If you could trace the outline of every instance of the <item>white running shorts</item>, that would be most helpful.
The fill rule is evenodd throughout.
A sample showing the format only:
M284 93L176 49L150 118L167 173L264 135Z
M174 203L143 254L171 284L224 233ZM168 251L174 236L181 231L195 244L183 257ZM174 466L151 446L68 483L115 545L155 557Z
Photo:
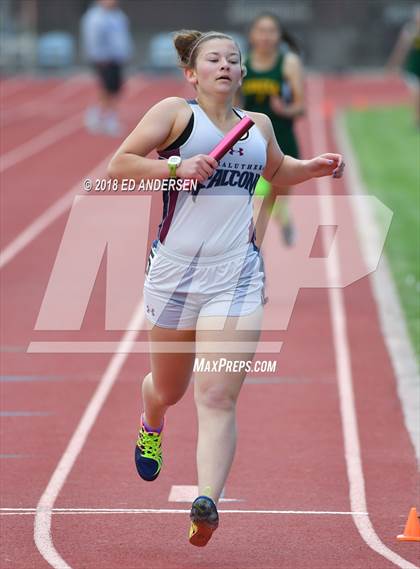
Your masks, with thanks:
M154 241L147 265L144 289L144 297L145 315L153 325L174 329L195 329L198 316L216 316L233 317L244 316L251 313L266 302L264 291L264 270L261 254L251 243L223 255L210 257L188 257L169 251L160 241Z

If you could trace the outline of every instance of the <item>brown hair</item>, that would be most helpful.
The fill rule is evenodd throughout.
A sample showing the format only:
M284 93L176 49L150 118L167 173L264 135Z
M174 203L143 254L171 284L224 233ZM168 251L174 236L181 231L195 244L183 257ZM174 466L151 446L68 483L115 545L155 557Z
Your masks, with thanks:
M173 40L175 48L178 54L179 63L182 68L194 68L198 52L198 46L211 39L227 39L232 41L237 47L241 59L241 54L240 49L236 41L230 36L221 32L212 31L204 33L196 30L180 30L182 31L175 32Z
M252 21L249 27L249 33L257 23L262 19L267 18L272 20L275 24L281 36L282 41L284 41L292 51L299 55L300 55L301 51L300 47L298 43L294 37L282 24L278 16L271 12L260 12Z

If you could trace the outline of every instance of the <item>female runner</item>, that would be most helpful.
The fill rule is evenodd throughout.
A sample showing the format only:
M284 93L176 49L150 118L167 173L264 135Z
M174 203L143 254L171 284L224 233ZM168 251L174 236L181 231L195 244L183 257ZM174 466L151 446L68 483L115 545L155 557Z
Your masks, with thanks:
M245 62L247 73L242 86L243 105L245 109L266 114L272 121L275 136L284 153L295 158L299 158L299 148L294 129L294 121L304 113L304 98L303 87L304 83L302 63L298 54L299 50L295 41L283 28L276 15L269 13L262 13L255 18L250 27L249 34L250 51ZM257 185L255 195L264 197L262 210L257 225L257 231L260 239L272 212L280 223L284 242L289 246L293 244L295 239L295 230L288 210L287 197L291 189L274 187L262 177ZM276 202L277 196L282 198Z
M145 313L152 326L149 332L151 372L146 375L142 385L143 411L135 455L138 473L145 480L155 480L162 468L162 432L166 410L181 399L188 387L196 357L216 364L217 372L207 370L211 365L195 373L195 401L198 417L197 463L199 495L191 507L190 543L197 546L205 545L218 525L217 504L232 464L236 442L235 406L246 372L244 364L252 360L258 342L264 299L260 252L256 246L252 220L252 198L259 175L280 186L289 186L314 177L332 175L338 177L342 175L344 164L339 154L325 154L310 160L302 161L284 155L277 144L270 119L261 113L248 113L256 124L219 163L208 154L245 113L231 105L242 80L243 72L240 49L230 36L217 32L181 31L175 35L174 41L186 79L196 90L196 99L190 102L176 96L163 99L149 110L117 151L109 166L109 176L119 179L166 179L171 176L201 183L198 191L163 191L163 217L150 255L144 289ZM223 369L218 364L228 354L232 365ZM157 350L162 343L174 348L163 354ZM145 158L153 149L157 149L160 159ZM186 345L191 348L175 351L176 347Z

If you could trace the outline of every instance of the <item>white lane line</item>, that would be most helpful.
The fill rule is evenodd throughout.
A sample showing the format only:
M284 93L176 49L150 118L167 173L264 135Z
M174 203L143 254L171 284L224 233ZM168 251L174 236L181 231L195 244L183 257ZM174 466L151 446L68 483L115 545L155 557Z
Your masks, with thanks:
M92 79L87 76L82 75L78 75L69 79L64 83L53 88L50 92L46 93L38 100L22 103L11 108L4 106L3 116L0 125L3 128L10 126L13 123L35 116L40 116L50 120L68 115L70 110L74 111L73 99L70 103L66 101L71 95L72 99L75 95L75 92L87 89L87 94L94 93L95 85ZM147 84L141 77L135 77L128 79L125 85L125 95L127 99L141 84ZM82 93L78 93L75 101L77 107L77 99ZM120 115L123 119L125 114L123 109ZM128 113L130 117L133 113Z
M75 195L83 188L80 180L65 194L49 207L29 225L11 242L0 252L0 270L5 267L8 263L37 237L45 229L54 222L70 208ZM105 171L112 154L110 154L81 179L91 178L94 179L102 177ZM130 85L130 97L143 90L149 85L143 81L139 81L134 86Z
M6 104L3 109L4 117L0 125L4 128L15 122L40 113L45 109L50 109L51 105L62 104L66 99L82 89L93 85L92 81L82 80L80 76L75 76L67 79L63 82L53 87L48 91L37 97L37 99L21 103L10 107Z
M364 476L363 472L351 367L351 358L346 326L346 316L342 289L330 286L328 291L337 373L338 385L347 471L350 488L350 502L352 511L368 511L366 497ZM311 102L309 113L310 131L314 153L322 154L327 148L327 134L325 121L321 112L324 95L324 84L321 76L308 81L308 98ZM353 516L354 522L362 538L370 548L402 569L417 569L419 568L388 548L380 539L374 529L368 516ZM328 219L332 219L333 205L331 186L331 178L316 178L318 193L322 196L329 196L329 199L320 200L321 216L321 223L328 224ZM339 282L340 266L335 251L331 251L326 263L328 282L333 283Z
M0 252L0 269L4 268L8 263L50 225L54 222L70 208L76 194L80 192L82 188L81 180L75 184L70 190L49 207L28 226L8 245ZM112 154L110 154L89 172L85 177L94 179L102 177L105 171Z
M56 569L72 569L69 565L63 560L54 547L51 534L51 520L53 505L82 449L91 429L109 394L130 351L130 348L143 324L144 318L143 301L140 302L120 343L121 347L125 348L125 353L118 353L113 356L82 417L48 484L39 501L35 515L34 530L34 539L39 552L50 565ZM62 212L62 199L52 205L52 214L47 218L40 217L32 224L32 232L23 240L18 237L18 247L14 246L13 256L9 253L6 259L10 260L15 255L49 224L56 219ZM139 90L143 89L142 82ZM109 159L107 158L99 167ZM70 195L70 191L64 198Z
M84 111L81 111L56 124L32 138L26 142L11 150L0 157L0 173L1 173L30 157L40 152L51 145L75 132L83 127L83 121ZM141 80L134 86L130 88L130 97L136 92L145 88L148 84Z
M381 328L392 363L397 381L397 387L402 406L405 424L415 451L418 463L420 466L420 396L419 367L408 332L405 317L400 302L398 293L385 254L382 254L377 270L371 274L371 281L380 319ZM379 220L368 203L362 208L359 200L351 200L354 211L354 217L360 237L359 243L368 266L374 251L380 248L376 245L380 242L378 228ZM347 174L349 182L348 186L354 195L364 195L369 194L363 183L358 163L344 125L344 117L341 113L335 122L335 134L340 146L344 151L351 168Z
M55 549L51 534L51 519L54 504L69 475L102 408L128 356L131 346L135 340L139 330L142 326L144 319L143 300L137 307L125 333L120 343L125 349L125 353L117 353L111 359L75 431L38 503L35 517L34 538L38 550L47 562L56 569L72 569Z
M83 126L82 118L84 112L79 112L69 117L37 135L31 139L6 153L0 157L0 173L1 173L30 157L40 152L49 146L68 136L79 129Z
M124 514L186 514L190 513L190 509L156 509L140 508L136 509L116 508L52 508L51 513L55 515L62 515L66 514L77 515L91 515ZM368 516L367 512L328 511L298 510L292 510L238 509L228 509L218 508L219 514L223 514L272 515L310 515L333 516L351 516L355 515L362 516ZM37 511L35 508L0 508L0 515L35 515Z

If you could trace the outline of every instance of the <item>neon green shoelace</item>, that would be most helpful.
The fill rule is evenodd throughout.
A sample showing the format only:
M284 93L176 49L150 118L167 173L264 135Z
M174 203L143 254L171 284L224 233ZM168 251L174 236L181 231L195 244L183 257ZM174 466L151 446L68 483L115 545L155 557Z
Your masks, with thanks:
M143 429L139 430L139 436L136 444L140 448L142 456L153 459L159 461L161 460L161 435L157 433L153 432L148 432Z

